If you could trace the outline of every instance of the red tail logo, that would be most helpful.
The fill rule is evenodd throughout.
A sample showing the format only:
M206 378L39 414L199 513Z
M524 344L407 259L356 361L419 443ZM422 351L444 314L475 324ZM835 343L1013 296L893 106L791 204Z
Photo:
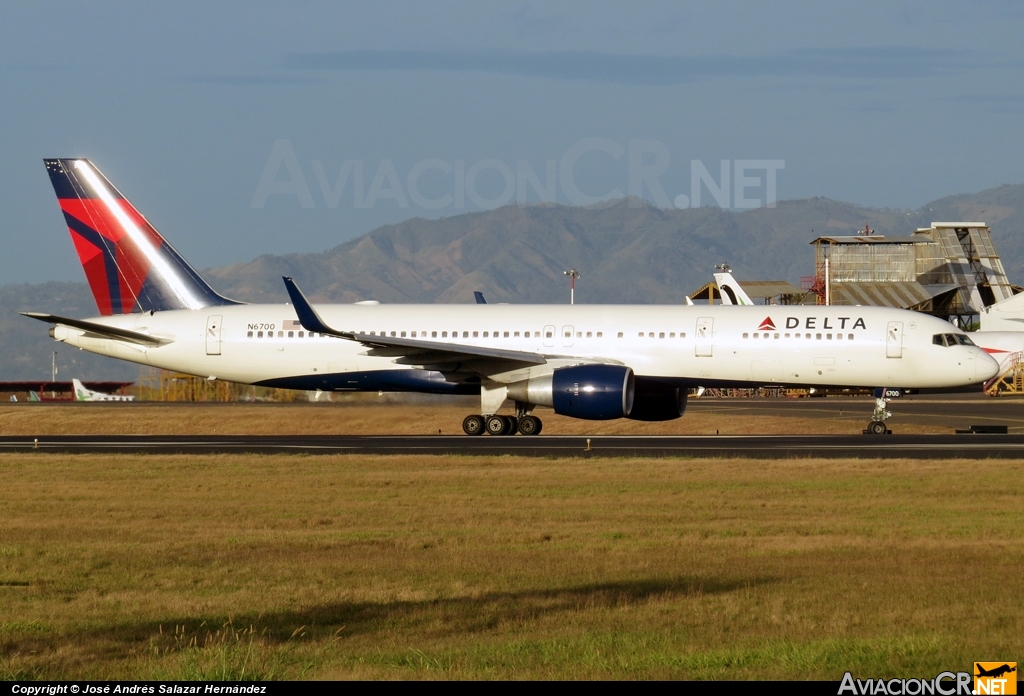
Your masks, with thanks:
M766 317L762 322L758 330L762 331L773 330L777 330L775 325L770 317Z
M122 314L137 311L190 309L234 303L217 294L177 253L105 177L86 159L46 159L45 163L67 225L101 315Z

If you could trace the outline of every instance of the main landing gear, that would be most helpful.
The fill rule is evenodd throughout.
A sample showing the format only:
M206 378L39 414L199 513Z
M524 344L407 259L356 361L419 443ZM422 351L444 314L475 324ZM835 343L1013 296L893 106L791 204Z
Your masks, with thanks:
M887 403L883 389L883 395L876 399L876 403L871 421L864 432L865 434L880 435L887 434L891 432L887 427L885 421L891 417L892 413L886 409Z
M485 432L496 436L513 435L518 432L524 435L539 435L542 428L542 423L540 419L531 415L521 415L519 418L494 414L486 417L479 415L471 415L466 417L463 422L463 429L466 434L474 436L481 435Z

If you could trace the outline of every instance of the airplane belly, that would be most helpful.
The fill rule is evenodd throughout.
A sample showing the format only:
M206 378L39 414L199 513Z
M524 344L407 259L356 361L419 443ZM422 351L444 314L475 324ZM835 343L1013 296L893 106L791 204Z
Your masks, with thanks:
M750 369L750 378L754 381L768 383L782 382L787 374L782 361L776 359L764 358L751 360Z

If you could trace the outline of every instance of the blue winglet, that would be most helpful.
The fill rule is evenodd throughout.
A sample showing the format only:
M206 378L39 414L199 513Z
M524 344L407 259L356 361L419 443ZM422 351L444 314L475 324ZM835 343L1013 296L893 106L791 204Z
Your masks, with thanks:
M340 337L346 337L342 333L335 330L325 324L301 292L291 277L284 276L283 279L300 323L303 328L311 332Z
M474 296L477 304L487 304L482 292L478 291L474 291Z

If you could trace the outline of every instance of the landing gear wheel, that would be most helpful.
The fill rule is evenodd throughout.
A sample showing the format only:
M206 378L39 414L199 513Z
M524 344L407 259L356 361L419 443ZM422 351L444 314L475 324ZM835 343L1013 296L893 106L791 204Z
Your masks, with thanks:
M521 434L528 436L539 435L542 428L542 423L540 419L533 416L527 415L520 418L518 422L518 429Z
M504 416L492 415L486 419L486 429L488 434L498 436L507 434L508 424Z
M484 419L478 415L470 415L465 418L462 425L464 431L467 435L474 436L482 435L484 431Z
M873 421L868 424L867 430L869 434L878 435L887 434L887 428L886 424L882 421Z
M512 416L503 416L507 423L507 429L505 433L507 435L515 435L518 430L518 422L516 418Z

